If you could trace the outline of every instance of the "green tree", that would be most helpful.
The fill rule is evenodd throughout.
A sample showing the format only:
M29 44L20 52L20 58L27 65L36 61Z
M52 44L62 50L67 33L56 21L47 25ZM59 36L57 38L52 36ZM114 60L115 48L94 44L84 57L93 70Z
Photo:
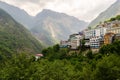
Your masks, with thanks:
M86 58L92 59L93 58L93 54L91 50L89 50L86 55L88 57Z
M100 80L115 80L120 79L120 72L119 74L120 70L120 62L117 61L120 59L120 57L119 57L116 55L113 54L108 56L103 57L103 59L97 63L97 66L93 73L94 77L94 80L97 80L95 79Z
M85 44L85 40L83 38L80 43L81 43L80 48L81 53L82 52L86 50Z
M110 21L115 21L117 19L115 18L111 18Z
M120 20L120 15L117 15L116 18L118 20Z
M55 52L57 52L61 49L60 48L59 44L57 44L53 46L54 53Z

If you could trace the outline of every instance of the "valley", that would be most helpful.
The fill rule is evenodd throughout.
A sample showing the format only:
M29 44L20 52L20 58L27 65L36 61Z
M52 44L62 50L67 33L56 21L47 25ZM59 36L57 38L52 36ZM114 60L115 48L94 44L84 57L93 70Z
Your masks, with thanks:
M120 0L115 0L115 4L112 0L107 0L103 1L99 0L94 1L90 0L83 0L85 1L79 0L80 1L74 0L62 0L62 2L58 0L4 0L0 0L0 80L120 80L120 41ZM90 22L85 22L90 19L90 16L94 18L95 13L97 13L99 7L104 8L107 4L113 3L111 6L97 16L94 20ZM22 6L25 9L32 10L32 12L41 9L41 12L34 16L29 15L25 10L21 9ZM77 17L72 16L67 13L63 13L62 10L73 14L77 13L76 15ZM85 18L86 21L82 20L78 17ZM89 3L86 7L86 2ZM110 3L104 3L109 1ZM33 8L33 6L36 7L37 8ZM57 8L60 12L56 10ZM84 15L89 14L86 16Z

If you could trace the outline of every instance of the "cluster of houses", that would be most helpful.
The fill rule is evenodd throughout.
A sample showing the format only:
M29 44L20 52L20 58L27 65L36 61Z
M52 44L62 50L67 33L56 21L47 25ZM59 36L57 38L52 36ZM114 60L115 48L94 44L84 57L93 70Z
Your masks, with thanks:
M81 44L80 41L81 40L84 38L84 34L81 32L79 33L78 33L70 35L68 40L64 41L60 41L60 47L63 48L77 49L78 49L78 48L80 45Z
M82 45L81 42L81 40L84 40L85 42L84 46L85 45L87 47L89 47L94 50L94 49L99 50L99 49L102 45L111 44L114 40L119 39L120 39L120 21L116 20L115 21L109 22L100 23L100 24L95 27L97 28L91 29L86 29L83 31L76 34L74 34L70 35L68 40L64 41L60 41L60 46L61 48L68 47L71 49L78 49L78 47Z

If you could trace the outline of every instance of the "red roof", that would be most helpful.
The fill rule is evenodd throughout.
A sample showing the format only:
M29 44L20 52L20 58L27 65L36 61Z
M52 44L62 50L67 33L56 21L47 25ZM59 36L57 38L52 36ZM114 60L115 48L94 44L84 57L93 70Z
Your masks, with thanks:
M37 54L34 56L41 56L42 58L43 54Z

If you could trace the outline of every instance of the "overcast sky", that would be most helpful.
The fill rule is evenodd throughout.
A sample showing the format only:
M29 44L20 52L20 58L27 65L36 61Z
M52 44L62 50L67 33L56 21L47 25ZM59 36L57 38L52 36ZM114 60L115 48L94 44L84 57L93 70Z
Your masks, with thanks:
M35 16L36 14L44 9L50 9L54 11L65 13L69 15L74 16L80 19L81 20L88 21L90 22L92 20L102 12L107 9L110 5L114 3L117 0L0 0L1 1L3 1L18 7L22 9L23 9L29 13L27 14L33 15L31 16Z

